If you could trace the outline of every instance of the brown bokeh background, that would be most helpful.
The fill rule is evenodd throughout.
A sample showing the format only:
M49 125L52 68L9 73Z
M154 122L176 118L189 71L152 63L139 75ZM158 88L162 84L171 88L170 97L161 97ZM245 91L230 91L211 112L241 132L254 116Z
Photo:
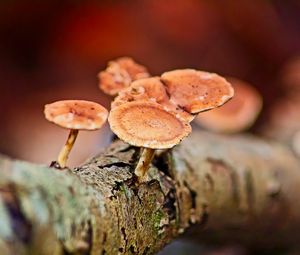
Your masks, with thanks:
M159 74L169 69L190 67L219 73L223 75L238 77L252 83L264 96L264 110L257 125L267 121L269 111L275 101L286 92L279 79L283 66L300 52L300 1L284 1L238 0L228 1L184 0L94 1L16 1L1 1L0 6L0 109L1 115L0 138L0 151L12 156L40 163L47 163L55 157L68 132L46 122L43 117L43 107L45 103L61 99L87 99L97 101L109 106L109 99L98 90L96 75L99 70L104 68L108 60L124 55L131 56L148 67L152 74ZM102 131L90 133L82 132L71 156L71 164L77 164L100 149L109 142L110 134L107 127Z

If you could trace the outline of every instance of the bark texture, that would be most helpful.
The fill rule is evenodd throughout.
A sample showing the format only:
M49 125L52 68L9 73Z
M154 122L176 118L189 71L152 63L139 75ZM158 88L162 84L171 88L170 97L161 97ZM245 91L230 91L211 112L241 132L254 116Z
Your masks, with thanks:
M170 151L159 151L155 157L145 183L138 184L133 173L139 157L139 149L117 141L101 154L75 169L62 171L1 157L0 162L0 254L92 254L103 255L126 254L154 254L179 235L184 233L202 242L238 242L255 246L260 248L294 246L300 242L300 206L298 202L300 195L300 176L299 161L289 149L279 144L268 142L249 136L226 136L215 135L204 132L196 132L178 146Z

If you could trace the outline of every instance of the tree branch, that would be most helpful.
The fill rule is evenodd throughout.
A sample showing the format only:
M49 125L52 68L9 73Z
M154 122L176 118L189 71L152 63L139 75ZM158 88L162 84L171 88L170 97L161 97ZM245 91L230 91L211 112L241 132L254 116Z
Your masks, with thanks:
M160 152L155 157L146 182L138 185L133 174L134 168L139 156L139 150L117 140L106 151L76 169L60 171L20 161L13 161L5 157L0 158L0 254L147 254L153 254L179 235L185 232L203 242L236 241L250 245L267 248L270 244L280 246L291 246L299 243L300 209L297 200L300 195L300 181L299 162L290 150L281 145L245 136L233 136L227 137L201 132L196 132L173 150Z

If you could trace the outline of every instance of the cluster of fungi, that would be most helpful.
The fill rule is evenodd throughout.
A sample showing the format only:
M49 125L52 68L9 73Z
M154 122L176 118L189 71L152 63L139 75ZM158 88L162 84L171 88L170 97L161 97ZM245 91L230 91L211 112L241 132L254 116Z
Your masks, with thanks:
M71 100L59 101L45 106L45 115L48 120L60 126L71 130L67 141L54 165L58 168L64 168L70 151L73 145L79 130L93 130L101 128L108 118L111 129L121 140L134 146L141 147L141 154L135 169L135 174L139 182L145 181L147 177L146 173L150 165L156 150L169 149L180 143L192 130L190 123L199 113L220 107L234 96L234 89L228 81L217 74L189 69L175 70L164 73L160 76L152 77L144 66L138 64L130 58L124 57L108 63L107 69L99 73L99 88L107 94L115 97L111 105L110 113L102 106L93 102L78 100Z

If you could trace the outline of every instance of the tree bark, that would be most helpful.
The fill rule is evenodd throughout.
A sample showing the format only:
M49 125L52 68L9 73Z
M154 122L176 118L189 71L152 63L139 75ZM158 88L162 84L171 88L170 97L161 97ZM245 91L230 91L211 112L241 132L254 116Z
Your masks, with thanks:
M182 233L203 243L236 242L265 249L279 247L294 247L300 242L300 206L297 202L300 195L300 182L299 161L287 147L250 136L224 136L211 134L204 132L196 132L174 149L157 153L144 183L139 184L133 174L139 155L139 149L118 141L114 142L107 150L79 167L71 170L60 170L0 157L0 254L100 254L104 255L125 254L154 254Z

